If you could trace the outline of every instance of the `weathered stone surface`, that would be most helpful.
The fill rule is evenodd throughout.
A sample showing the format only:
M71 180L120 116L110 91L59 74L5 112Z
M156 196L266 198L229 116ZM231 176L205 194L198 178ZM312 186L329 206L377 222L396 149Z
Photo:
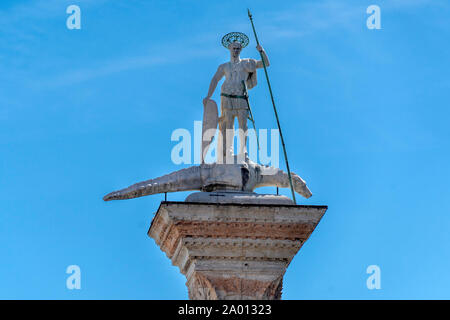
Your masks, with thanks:
M258 194L254 192L232 191L225 191L205 192L196 192L191 194L186 198L186 202L214 203L225 203L248 204L270 204L289 205L293 205L294 203L291 199L287 197L282 195L266 194Z
M234 157L234 164L204 164L183 169L176 171L158 178L148 180L132 185L127 188L109 193L103 199L106 201L130 199L159 193L200 190L209 192L226 190L233 191L253 192L257 188L271 186L286 188L290 187L288 174L280 169L261 165L253 162L248 159L238 162L238 157ZM294 173L292 173L293 186L295 191L307 198L311 197L312 193L308 188L304 180Z
M148 233L186 277L190 299L280 299L281 295L283 275L292 259L311 234L327 209L326 206L272 205L256 204L222 204L179 202L162 202L153 220Z

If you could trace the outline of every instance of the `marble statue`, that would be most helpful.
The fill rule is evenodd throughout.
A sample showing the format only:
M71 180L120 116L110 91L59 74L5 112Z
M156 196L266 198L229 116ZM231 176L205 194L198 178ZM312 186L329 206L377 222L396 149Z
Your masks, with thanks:
M246 149L247 120L249 115L249 106L244 94L257 84L256 70L263 67L263 62L259 60L240 58L240 52L248 43L248 37L242 33L232 32L223 37L222 43L230 52L230 61L220 65L211 81L207 95L203 100L204 110L201 155L202 163L198 166L193 166L153 179L134 184L124 189L112 192L103 197L104 201L129 199L161 193L199 190L203 192L227 192L232 195L229 200L243 199L242 194L245 193L256 200L260 196L253 192L257 187L274 186L284 188L291 187L288 174L277 168L265 166L252 162L248 157ZM233 154L231 143L227 141L227 131L234 131L234 121L237 116L239 124L240 149L237 155ZM304 180L297 175L292 173L292 189L307 199L312 195ZM203 161L219 125L217 156L216 163L207 164ZM219 118L217 104L211 99L218 82L224 77L226 78L221 87L221 114ZM257 49L264 60L265 66L269 66L269 60L263 48L258 44ZM277 199L268 200L280 203ZM285 197L291 203L296 203ZM208 130L210 134L205 138ZM231 164L227 159L232 159ZM242 193L236 197L236 193Z
M244 33L233 32L223 36L222 43L230 52L230 61L220 65L217 70L210 83L208 94L203 100L206 118L211 119L218 113L214 108L215 103L210 99L214 92L219 81L224 77L226 78L221 87L221 117L218 118L220 134L218 136L218 162L222 163L226 162L225 158L232 156L233 153L231 141L227 141L227 130L233 130L235 118L238 118L239 130L240 149L237 155L247 155L246 149L247 139L247 120L249 116L249 107L244 94L247 89L251 89L257 85L257 77L256 70L263 67L263 63L261 60L249 59L241 59L240 54L242 49L248 45L248 38ZM266 67L270 65L267 55L262 47L258 44L257 48L264 60ZM202 160L206 154L210 143L209 141L204 144L205 149L202 149ZM210 129L210 127L204 129Z

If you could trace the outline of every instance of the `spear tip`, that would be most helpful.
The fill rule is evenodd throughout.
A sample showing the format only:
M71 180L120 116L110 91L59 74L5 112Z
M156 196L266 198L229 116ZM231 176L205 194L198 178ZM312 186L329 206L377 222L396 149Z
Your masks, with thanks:
M251 20L252 16L252 15L249 8L247 8L248 12L248 15Z

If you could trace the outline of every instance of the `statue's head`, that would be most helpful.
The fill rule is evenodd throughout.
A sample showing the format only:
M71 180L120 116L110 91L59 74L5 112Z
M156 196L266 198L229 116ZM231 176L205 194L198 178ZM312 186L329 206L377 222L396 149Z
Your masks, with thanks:
M236 57L234 58L239 57L241 50L242 52L242 47L241 43L237 41L230 44L229 43L228 49L230 50L231 56Z
M247 36L243 33L239 32L233 32L226 34L222 39L222 44L225 48L229 49L232 56L233 57L239 57L241 50L247 46L249 42L249 40Z

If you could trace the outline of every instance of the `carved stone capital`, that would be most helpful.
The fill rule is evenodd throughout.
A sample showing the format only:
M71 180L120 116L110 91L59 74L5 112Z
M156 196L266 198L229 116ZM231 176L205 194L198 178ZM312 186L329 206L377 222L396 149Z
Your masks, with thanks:
M148 234L158 245L187 278L187 285L190 299L281 299L283 276L291 260L311 234L328 208L324 206L237 204L222 204L175 202L162 202L152 222Z

